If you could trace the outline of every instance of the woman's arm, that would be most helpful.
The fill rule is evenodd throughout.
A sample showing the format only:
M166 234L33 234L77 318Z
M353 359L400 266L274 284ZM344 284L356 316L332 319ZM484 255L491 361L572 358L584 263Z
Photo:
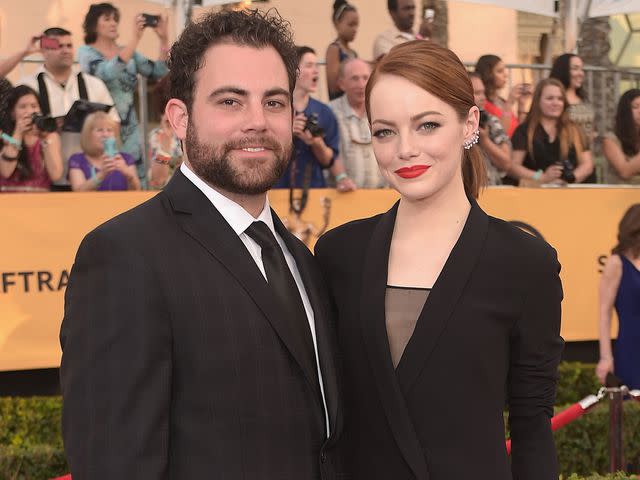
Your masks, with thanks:
M612 139L604 137L602 145L604 156L621 178L627 180L635 175L640 173L640 152L627 160L620 146Z
M11 177L15 171L18 163L18 153L15 148L9 147L6 144L0 151L0 177L5 178L5 179Z
M511 165L508 172L510 176L519 179L527 179L537 181L541 183L550 183L559 179L562 172L562 167L558 165L552 165L543 171L534 171L522 165L527 152L522 150L513 150L511 156Z
M605 264L600 281L599 290L599 342L600 358L596 368L596 375L602 384L604 384L607 373L613 372L614 366L611 344L611 318L617 292L620 282L622 274L622 263L620 257L614 254L609 257Z
M592 174L594 167L592 156L590 151L581 151L577 153L577 165L574 171L574 174L576 179L576 183L581 183L588 177Z
M492 141L489 135L487 126L484 128L479 128L480 135L479 140L480 146L488 156L492 164L500 171L508 171L511 165L511 149L507 141L499 145Z
M340 64L339 55L339 46L332 44L328 46L325 57L326 63L326 74L328 90L329 94L335 93L340 90L337 84L338 82Z
M56 132L50 132L43 140L41 144L45 167L49 177L54 182L60 179L64 172L63 162L62 157L60 135Z

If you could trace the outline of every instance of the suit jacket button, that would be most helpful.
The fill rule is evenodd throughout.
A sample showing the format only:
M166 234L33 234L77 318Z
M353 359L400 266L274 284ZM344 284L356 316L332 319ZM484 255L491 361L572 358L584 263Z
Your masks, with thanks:
M323 452L322 451L320 458L321 463L325 463L326 461L326 454Z

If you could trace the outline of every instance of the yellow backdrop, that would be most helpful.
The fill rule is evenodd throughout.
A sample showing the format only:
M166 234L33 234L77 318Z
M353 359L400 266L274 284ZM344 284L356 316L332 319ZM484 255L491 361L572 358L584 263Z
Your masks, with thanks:
M151 197L154 193L142 192L104 192L106 193L8 194L0 196L0 302L0 370L13 370L58 367L60 358L58 332L63 313L63 295L76 250L83 236L97 225ZM596 189L533 189L489 188L483 194L479 202L488 213L507 220L521 222L532 227L557 249L563 268L561 273L565 290L562 333L567 341L597 339L597 289L601 264L615 242L618 222L625 210L633 203L640 202L640 190L616 188ZM388 209L397 198L395 192L387 190L368 191L340 194L331 189L310 191L307 207L300 219L289 215L289 196L287 191L274 191L270 195L272 205L293 231L312 245L327 223L330 228L351 220L379 213Z

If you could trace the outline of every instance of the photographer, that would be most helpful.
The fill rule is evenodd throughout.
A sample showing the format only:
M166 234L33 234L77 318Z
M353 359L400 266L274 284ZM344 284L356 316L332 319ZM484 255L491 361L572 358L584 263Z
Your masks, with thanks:
M41 52L45 63L32 75L24 78L18 83L26 85L38 92L41 106L43 113L57 119L60 126L75 101L84 100L113 106L114 102L106 86L102 80L86 73L77 73L73 67L73 60L75 55L71 33L63 28L53 27L44 31L40 40ZM71 191L68 179L68 159L74 153L80 150L80 132L61 131L60 135L62 146L62 155L64 171L60 179L51 186L54 191ZM114 106L110 111L111 115L117 122L121 121Z
M480 109L479 138L479 145L484 155L489 185L502 185L502 179L508 170L511 164L511 143L499 119L484 110L486 100L485 89L481 76L478 73L472 72L469 75L474 91L474 100L476 104Z
M583 183L593 171L593 164L590 151L585 149L582 144L582 137L577 126L570 121L566 109L566 97L563 85L557 79L546 79L539 82L534 93L531 108L524 123L518 126L512 137L513 150L512 155L512 164L504 183L516 185L530 182L539 183L565 185L571 183Z
M326 105L310 97L311 93L316 91L319 75L315 51L308 47L298 47L299 74L293 95L293 102L295 113L293 121L294 147L293 157L284 174L274 188L326 188L326 184L323 169L331 168L331 172L336 178L336 189L343 191L353 189L354 185L348 177L341 162L337 159L339 151L339 131L337 121L331 109Z
M59 179L63 172L59 135L55 131L55 126L43 121L40 110L37 94L29 87L23 85L14 88L8 96L6 105L7 113L2 120L2 147L0 151L0 192L49 192L52 181Z

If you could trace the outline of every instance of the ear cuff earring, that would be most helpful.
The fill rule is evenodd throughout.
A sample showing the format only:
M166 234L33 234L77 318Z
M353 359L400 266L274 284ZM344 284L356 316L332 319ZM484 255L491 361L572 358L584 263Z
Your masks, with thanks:
M467 150L471 149L471 147L477 144L479 140L479 130L476 130L473 134L471 138L467 140L463 143L463 147Z

